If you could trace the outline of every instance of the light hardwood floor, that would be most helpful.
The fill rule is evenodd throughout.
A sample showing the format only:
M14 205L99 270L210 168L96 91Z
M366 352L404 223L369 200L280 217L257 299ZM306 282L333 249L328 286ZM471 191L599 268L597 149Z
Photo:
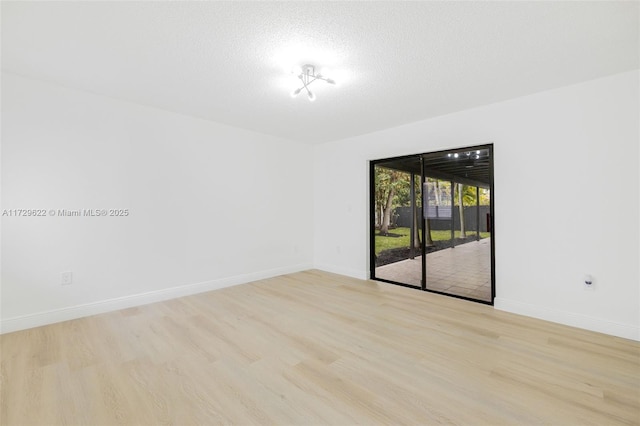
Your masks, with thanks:
M340 424L532 424L579 425L640 424L640 343L496 311L490 307L382 283L352 279L316 271L307 271L207 293L1 336L1 425L86 424L180 424Z

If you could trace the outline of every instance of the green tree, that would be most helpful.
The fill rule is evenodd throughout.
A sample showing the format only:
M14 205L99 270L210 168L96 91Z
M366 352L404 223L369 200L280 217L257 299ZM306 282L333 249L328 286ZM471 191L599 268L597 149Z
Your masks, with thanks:
M406 207L411 206L411 174L406 172L387 168L380 166L376 166L374 173L375 181L374 198L376 227L380 230L380 234L384 235L388 235L392 220L392 216L395 210L399 207ZM414 225L416 246L419 247L418 225ZM416 194L420 194L420 179L416 179ZM418 195L416 198L416 207L420 205L420 200Z
M490 190L487 188L479 188L480 196L480 205L485 206L491 205L490 204Z
M377 221L376 226L380 229L380 233L384 235L388 234L391 223L391 217L394 207L397 206L397 194L403 192L403 186L406 186L406 174L399 171L378 166L376 166L375 173L375 201Z
M475 186L464 185L460 183L457 183L455 189L455 194L458 200L458 206L460 222L460 234L461 238L466 238L466 233L464 213L464 209L465 205L471 206L476 204L477 197L476 190Z

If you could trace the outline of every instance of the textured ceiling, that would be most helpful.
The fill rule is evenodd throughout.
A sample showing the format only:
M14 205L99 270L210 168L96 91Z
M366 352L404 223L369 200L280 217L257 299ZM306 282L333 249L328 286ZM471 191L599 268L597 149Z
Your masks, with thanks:
M639 68L639 3L631 2L212 2L2 2L2 68L7 71L59 83L64 85L277 136L310 143L335 140L632 69ZM296 84L286 69L309 62L330 68L339 86L314 82L317 100L311 104L303 95L293 99L288 95Z

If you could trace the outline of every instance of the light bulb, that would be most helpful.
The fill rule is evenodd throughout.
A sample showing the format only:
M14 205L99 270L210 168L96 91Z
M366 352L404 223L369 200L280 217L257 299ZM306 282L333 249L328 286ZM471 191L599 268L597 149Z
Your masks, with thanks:
M477 149L476 154L480 154L481 152L482 151L478 150Z
M334 80L329 78L330 79L326 79L326 82L330 84L334 84L335 86L336 82Z
M308 93L308 97L310 101L315 101L316 97L314 93L310 91Z
M458 158L459 154L457 153L455 153L454 156L454 158Z
M290 94L292 98L297 96L300 93L301 89L302 88L299 88L295 90L290 93Z

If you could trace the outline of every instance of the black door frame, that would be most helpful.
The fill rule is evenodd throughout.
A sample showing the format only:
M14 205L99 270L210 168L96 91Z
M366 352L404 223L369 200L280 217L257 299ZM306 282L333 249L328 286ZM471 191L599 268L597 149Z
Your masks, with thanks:
M495 218L494 199L495 195L494 186L494 148L493 143L463 147L395 157L373 160L369 161L369 184L370 240L369 244L370 264L370 279L433 293L489 305L493 305L496 296L495 283ZM413 285L375 277L375 199L374 195L375 189L375 168L377 164L406 159L420 159L421 167L421 188L424 181L426 173L424 161L424 156L441 155L463 151L471 151L476 149L488 150L489 154L490 196L490 203L491 255L491 301L486 301L429 289L426 286L427 267L426 262L426 246L424 236L426 232L426 222L423 213L420 218L423 237L421 241L422 277L420 286Z

